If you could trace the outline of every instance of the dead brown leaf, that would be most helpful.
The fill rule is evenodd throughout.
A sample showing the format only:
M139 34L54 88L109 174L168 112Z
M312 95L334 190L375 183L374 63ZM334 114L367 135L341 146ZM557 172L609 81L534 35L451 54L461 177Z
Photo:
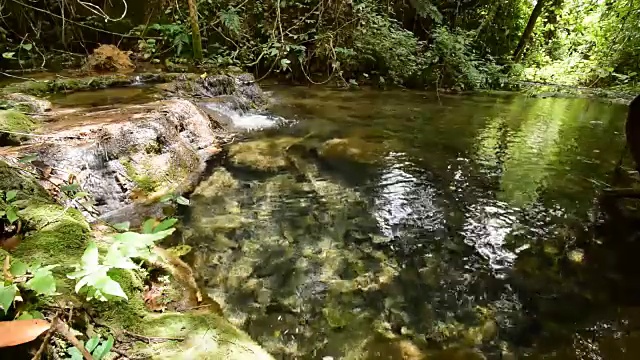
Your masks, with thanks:
M165 288L162 286L155 283L152 283L145 288L144 297L144 301L146 305L149 310L154 311L162 312L166 310L166 305L161 301L163 293Z
M48 321L39 319L32 319L30 320L17 320L0 322L0 348L5 347L13 346L29 342L35 340L40 335L49 329L51 325Z

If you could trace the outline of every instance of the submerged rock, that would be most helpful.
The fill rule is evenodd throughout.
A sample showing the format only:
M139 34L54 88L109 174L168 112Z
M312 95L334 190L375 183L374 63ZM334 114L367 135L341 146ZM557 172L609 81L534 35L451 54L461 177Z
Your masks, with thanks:
M318 153L321 157L327 160L337 160L350 161L368 164L376 163L381 157L382 150L379 145L370 143L358 138L337 138L326 141L319 146Z
M282 137L273 139L269 138L236 143L229 147L229 161L232 166L249 170L265 172L277 172L286 169L289 165L289 161L287 157L287 148L300 140L298 138L290 137Z

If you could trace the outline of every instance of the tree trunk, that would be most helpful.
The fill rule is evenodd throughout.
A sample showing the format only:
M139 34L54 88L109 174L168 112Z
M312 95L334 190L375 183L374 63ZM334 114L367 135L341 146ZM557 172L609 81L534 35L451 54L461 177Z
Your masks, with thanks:
M493 20L500 5L500 3L496 1L490 5L490 8L488 14L479 26L476 31L476 39L478 38L483 30L487 24L490 24Z
M189 9L190 15L190 19L192 34L192 42L194 59L199 61L203 59L203 53L201 36L199 27L198 22L198 15L196 3L196 0L188 0Z
M525 29L516 48L514 52L513 58L516 63L520 61L524 52L526 45L530 38L535 26L537 20L540 16L544 7L546 0L538 0L531 14Z

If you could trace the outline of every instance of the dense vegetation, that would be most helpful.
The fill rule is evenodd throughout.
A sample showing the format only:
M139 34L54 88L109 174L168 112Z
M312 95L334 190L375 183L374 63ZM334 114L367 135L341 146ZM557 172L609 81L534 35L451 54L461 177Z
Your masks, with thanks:
M606 86L635 83L639 71L640 35L636 30L640 15L640 1L554 0L510 0L500 1L478 0L410 0L406 1L358 0L263 0L259 1L231 0L167 1L163 0L118 2L104 0L82 1L40 1L3 0L0 30L2 37L3 67L36 67L52 65L51 56L62 57L88 53L100 43L113 43L126 50L132 50L139 59L174 65L193 63L193 53L200 57L193 35L200 33L205 65L245 67L262 75L278 73L298 81L321 82L325 81L391 83L409 86L456 87L461 89L502 88L521 80L592 86ZM199 25L198 31L192 31L192 25Z

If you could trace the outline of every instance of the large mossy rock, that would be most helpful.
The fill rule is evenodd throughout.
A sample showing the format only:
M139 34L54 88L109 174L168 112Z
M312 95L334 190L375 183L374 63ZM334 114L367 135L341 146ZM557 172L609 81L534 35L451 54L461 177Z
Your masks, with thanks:
M0 110L0 145L7 145L18 144L29 139L28 135L24 135L31 133L38 128L39 124L38 122L29 116L15 110Z

